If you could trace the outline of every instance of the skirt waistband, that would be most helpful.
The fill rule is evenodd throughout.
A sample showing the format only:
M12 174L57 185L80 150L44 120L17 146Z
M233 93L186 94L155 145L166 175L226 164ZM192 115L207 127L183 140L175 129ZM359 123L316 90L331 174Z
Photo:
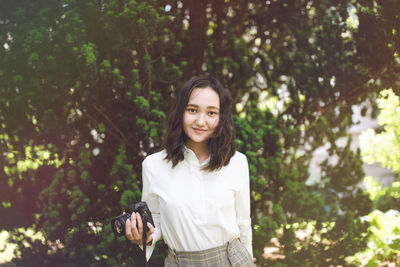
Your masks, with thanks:
M178 252L169 248L168 253L164 266L169 267L179 267L190 266L207 267L211 266L216 267L224 267L228 266L235 267L254 267L253 260L250 254L245 247L237 237L228 242L224 245L209 249L200 251L188 252Z
M202 257L211 253L218 253L231 250L234 245L238 242L240 242L238 238L234 238L228 242L224 245L204 250L198 251L188 251L190 252L182 251L178 251L168 248L169 252L176 257L194 257L199 256L197 257Z

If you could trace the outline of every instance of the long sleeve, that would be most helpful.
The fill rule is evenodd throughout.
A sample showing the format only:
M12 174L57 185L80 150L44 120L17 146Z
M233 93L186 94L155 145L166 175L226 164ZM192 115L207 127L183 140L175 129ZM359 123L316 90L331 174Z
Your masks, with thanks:
M252 233L250 215L250 196L248 163L245 155L239 152L235 153L229 164L218 171L210 172L202 170L202 165L192 150L186 149L183 161L173 168L171 162L165 160L166 154L165 150L149 155L143 162L143 184L142 199L147 202L155 223L155 231L152 236L153 242L146 252L147 259L151 257L156 242L162 238L169 248L178 251L199 251L221 246L234 238L238 237L252 256Z
M252 239L252 234L250 212L250 185L249 172L248 165L246 157L244 157L243 162L243 166L241 166L240 176L239 178L242 186L235 192L235 201L236 219L240 232L240 241L244 244L253 258Z
M159 207L158 196L152 192L151 185L152 185L151 180L151 175L149 167L146 163L145 159L142 164L142 176L143 180L142 201L146 202L152 214L153 219L155 226L155 230L153 234L152 233L153 240L151 245L147 246L146 251L146 257L148 261L153 252L156 242L161 239L162 235L161 233L160 220L160 214Z

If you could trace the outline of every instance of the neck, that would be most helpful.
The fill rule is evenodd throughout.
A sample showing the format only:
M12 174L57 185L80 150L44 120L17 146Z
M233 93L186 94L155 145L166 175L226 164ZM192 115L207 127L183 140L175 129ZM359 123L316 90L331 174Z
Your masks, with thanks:
M209 148L208 150L208 145L205 141L205 143L194 143L188 140L185 145L194 152L196 156L200 163L204 162L210 155Z

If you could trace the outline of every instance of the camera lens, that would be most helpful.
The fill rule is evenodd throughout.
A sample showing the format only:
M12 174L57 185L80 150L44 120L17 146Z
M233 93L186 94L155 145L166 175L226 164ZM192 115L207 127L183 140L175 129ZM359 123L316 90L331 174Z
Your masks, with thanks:
M123 225L122 226L120 221L116 221L115 223L115 227L118 234L121 234Z

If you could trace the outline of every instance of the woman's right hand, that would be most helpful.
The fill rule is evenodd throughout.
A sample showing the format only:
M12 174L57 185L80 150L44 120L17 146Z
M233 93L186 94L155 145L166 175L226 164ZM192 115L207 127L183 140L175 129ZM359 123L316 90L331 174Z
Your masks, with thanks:
M141 217L139 213L132 213L131 218L126 221L125 226L125 232L126 237L134 243L138 245L143 245L142 237L143 233L143 223ZM149 245L152 243L152 235L154 232L154 228L152 224L148 222L147 225L149 229L147 233L147 240L146 244Z

